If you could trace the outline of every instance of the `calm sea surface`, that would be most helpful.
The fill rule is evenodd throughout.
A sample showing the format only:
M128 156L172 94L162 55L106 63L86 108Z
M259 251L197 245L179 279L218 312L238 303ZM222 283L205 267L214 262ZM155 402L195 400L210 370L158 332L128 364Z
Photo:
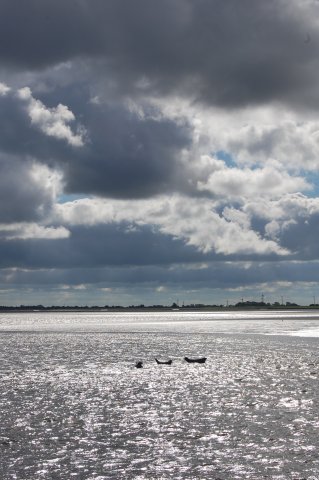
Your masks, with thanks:
M0 314L0 479L66 479L190 479L250 480L319 479L319 311L302 311L185 313L180 311L156 313L58 313L40 312ZM203 365L185 363L183 357L206 356L208 361ZM153 357L174 360L171 366L157 365ZM136 369L134 365L137 360L143 361L143 369Z

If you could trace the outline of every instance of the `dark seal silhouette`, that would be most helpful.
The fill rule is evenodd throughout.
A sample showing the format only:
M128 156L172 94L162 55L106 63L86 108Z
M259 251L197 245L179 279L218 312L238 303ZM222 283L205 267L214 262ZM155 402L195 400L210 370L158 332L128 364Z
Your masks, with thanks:
M159 365L172 365L172 360L170 359L166 361L161 361L156 358L155 359L156 363Z
M135 363L135 367L138 368L143 368L143 362L141 361L139 361Z
M197 358L193 359L186 357L184 357L184 360L188 363L198 363L202 364L205 363L207 358L205 357Z

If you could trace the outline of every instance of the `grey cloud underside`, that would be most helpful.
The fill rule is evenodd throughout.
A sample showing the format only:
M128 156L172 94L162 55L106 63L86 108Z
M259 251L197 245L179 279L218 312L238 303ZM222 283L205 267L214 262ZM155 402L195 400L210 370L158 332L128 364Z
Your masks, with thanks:
M34 239L30 240L0 240L0 250L2 254L0 261L0 267L7 268L14 266L24 268L63 268L86 267L90 268L108 265L128 265L167 264L177 262L191 262L202 261L206 257L191 247L185 246L182 241L174 240L168 236L155 235L149 227L145 227L133 232L128 232L129 225L102 225L95 227L76 227L71 230L71 236L65 239L49 240Z
M159 285L170 287L177 286L182 289L194 288L225 289L235 288L239 285L246 287L257 285L265 282L286 282L288 277L290 282L319 282L319 272L317 263L307 263L275 262L271 264L255 262L248 266L240 262L234 263L217 262L209 265L204 269L190 269L182 265L171 268L164 266L152 266L122 267L114 266L95 268L80 267L76 269L25 270L8 270L4 269L0 271L0 283L8 287L28 285L46 288L46 286L57 286L63 284L74 286L84 283L102 287L106 285L114 287L120 286L134 288L134 285L152 288Z
M81 226L70 228L71 235L67 238L53 239L5 239L6 231L0 235L0 268L56 268L60 269L85 268L95 268L109 266L125 266L130 267L154 265L186 264L212 262L221 263L226 259L224 255L211 252L204 254L194 247L186 244L181 239L175 239L171 236L162 234L148 226L137 227L124 223L85 227ZM274 254L262 255L253 254L235 254L226 256L229 261L266 261L275 262L279 258ZM308 247L307 255L303 251L303 245L289 257L285 257L282 261L290 259L316 259L319 255L319 247L314 243ZM299 232L295 231L296 244L303 234L301 228ZM242 275L250 275L249 271L242 270Z
M301 218L297 220L295 224L291 225L289 229L283 231L281 241L293 252L298 252L298 257L304 260L319 259L319 246L318 242L319 234L319 213L311 215L308 219Z
M28 161L22 161L19 158L8 156L2 159L0 154L1 175L0 176L0 222L7 223L15 222L36 221L42 219L44 215L48 212L52 204L50 193L46 191L45 187L36 182L31 173L32 166L32 162Z
M309 105L317 104L316 87L318 79L318 36L315 20L319 12L318 2L307 2L280 0L259 1L245 0L195 0L137 0L133 2L125 0L75 0L68 2L57 0L19 2L15 0L2 0L0 24L0 59L2 63L17 69L42 69L47 66L78 58L94 58L105 63L108 76L112 76L121 90L131 93L140 91L160 94L174 92L189 94L201 101L231 107L277 100L297 105L301 100Z
M151 265L160 264L202 262L209 260L220 260L224 257L211 253L205 255L193 247L186 245L183 241L174 239L170 236L162 235L152 231L151 227L144 227L132 232L127 229L128 225L103 225L95 227L76 227L71 230L71 236L65 239L43 240L39 239L25 240L0 240L0 249L2 253L0 264L2 268L16 267L27 268L70 268L82 266L91 267L106 265ZM247 254L242 257L233 255L228 258L233 259L247 258ZM273 255L266 258L277 258Z
M58 161L66 161L67 155L70 150L65 143L52 137L44 135L41 131L32 124L27 112L24 104L17 97L13 91L4 97L0 97L0 150L4 159L7 154L26 159L34 158L44 163L53 165Z
M106 196L129 198L145 197L174 190L178 182L178 160L181 150L190 146L190 133L187 126L177 126L174 122L167 120L140 119L135 115L120 107L105 107L100 109L96 109L88 118L90 140L86 146L78 151L73 161L69 161L65 170L66 192L76 192L91 193Z
M139 198L185 188L184 174L179 167L179 158L181 149L190 147L191 139L191 130L187 124L179 125L168 119L141 118L120 105L109 105L97 106L89 103L89 98L74 98L71 107L84 118L88 139L83 147L73 148L64 141L44 134L29 119L24 105L14 94L0 98L0 149L3 153L4 162L6 153L21 159L34 159L49 166L58 168L64 174L65 192L70 193L83 193L122 198ZM16 163L16 175L23 177L24 166L20 171L21 161Z

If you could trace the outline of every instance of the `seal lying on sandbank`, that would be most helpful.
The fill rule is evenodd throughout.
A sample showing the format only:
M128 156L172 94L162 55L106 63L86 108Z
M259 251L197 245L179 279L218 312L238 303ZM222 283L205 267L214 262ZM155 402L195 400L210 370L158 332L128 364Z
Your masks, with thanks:
M184 360L188 363L201 363L201 364L205 363L207 358L205 357L204 357L193 359L186 357L184 357Z
M159 365L172 365L172 360L170 359L166 361L161 361L156 358L155 359L156 363Z

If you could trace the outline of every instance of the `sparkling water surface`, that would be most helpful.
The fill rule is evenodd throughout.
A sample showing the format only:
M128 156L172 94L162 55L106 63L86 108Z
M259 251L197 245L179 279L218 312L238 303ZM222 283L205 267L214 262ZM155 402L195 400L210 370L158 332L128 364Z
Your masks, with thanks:
M180 311L155 313L117 313L105 312L67 313L39 312L0 314L0 479L224 479L319 479L319 421L318 410L319 339L319 312L312 311L184 313ZM185 363L183 356L206 356L208 361L203 365ZM153 357L174 360L171 366L157 365ZM144 362L143 369L136 369L134 365L138 359Z

